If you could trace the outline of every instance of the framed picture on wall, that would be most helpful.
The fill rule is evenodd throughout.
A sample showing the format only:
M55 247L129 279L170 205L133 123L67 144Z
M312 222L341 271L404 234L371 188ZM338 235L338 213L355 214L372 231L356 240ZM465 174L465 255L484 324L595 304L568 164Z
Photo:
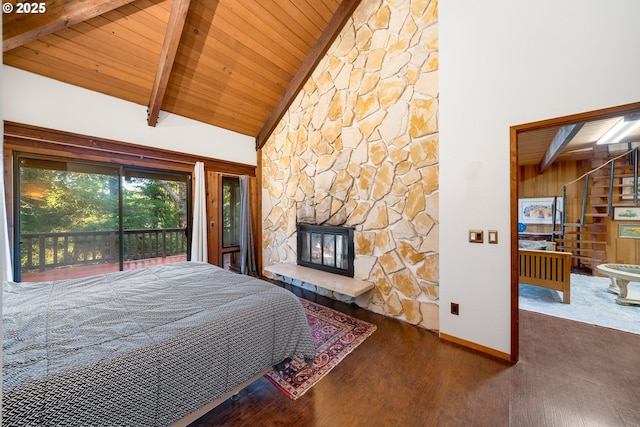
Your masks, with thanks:
M619 238L629 238L640 239L640 224L626 225L628 224L619 224Z
M625 185L625 187L622 187L622 197L620 198L624 199L629 200L634 198L633 185L634 178L632 177L623 177L625 178L621 178L621 184ZM639 183L638 189L640 192L640 185Z
M518 206L518 222L526 224L552 224L552 214L554 197L547 197L543 198L520 198ZM562 205L563 207L562 197L557 197L556 219L556 223L560 223L562 217L561 213Z
M614 220L640 220L640 207L614 207Z

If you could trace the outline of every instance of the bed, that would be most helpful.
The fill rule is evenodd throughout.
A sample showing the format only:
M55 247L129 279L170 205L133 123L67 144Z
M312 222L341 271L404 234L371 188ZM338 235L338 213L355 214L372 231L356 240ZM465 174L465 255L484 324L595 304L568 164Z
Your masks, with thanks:
M570 305L570 290L571 252L564 252L548 250L526 249L519 248L518 252L519 256L519 283L543 287L563 292L563 302Z
M4 282L3 301L3 425L163 426L174 423L185 424L197 414L259 376L272 366L297 355L313 359L315 349L304 311L297 297L285 289L261 280L233 273L205 263L185 262L84 278L36 283Z

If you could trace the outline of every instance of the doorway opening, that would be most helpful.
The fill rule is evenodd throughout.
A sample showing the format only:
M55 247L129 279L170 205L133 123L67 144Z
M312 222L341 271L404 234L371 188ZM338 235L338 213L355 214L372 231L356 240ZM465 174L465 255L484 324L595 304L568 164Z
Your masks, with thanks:
M522 184L524 165L536 165L529 169L541 173L555 162L564 161L567 165L570 158L577 162L589 162L598 139L602 136L602 132L595 129L596 125L607 126L606 122L616 122L622 118L640 113L640 102L615 107L514 126L510 130L510 155L511 160L510 171L511 195L511 284L511 315L512 319L511 334L512 358L518 360L518 338L519 284L519 250L518 237L523 224L519 201L525 197ZM575 141L576 128L593 131L589 141ZM555 136L560 134L561 130L568 131L566 137L558 142ZM551 241L555 241L554 230L549 229L548 233ZM588 169L591 164L579 166L571 173L576 174L579 168ZM557 188L547 190L557 194L547 194L548 197L558 195ZM562 215L568 215L570 211L567 207ZM557 242L558 246L566 246L566 242ZM582 195L582 202L586 203L587 196ZM619 142L625 143L632 140L628 138ZM543 232L534 228L533 234ZM565 202L572 198L565 195ZM591 251L596 250L595 246L591 245ZM630 136L636 138L635 133ZM555 184L561 186L563 182Z

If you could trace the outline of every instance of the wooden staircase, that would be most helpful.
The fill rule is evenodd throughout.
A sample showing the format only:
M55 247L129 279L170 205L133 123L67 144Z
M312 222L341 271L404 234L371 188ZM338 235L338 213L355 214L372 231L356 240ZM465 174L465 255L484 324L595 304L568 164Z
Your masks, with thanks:
M579 269L585 268L594 271L597 265L607 262L607 245L609 241L609 234L617 231L609 230L615 207L631 206L638 206L638 147L622 155L615 157L610 156L606 147L602 147L594 152L592 159L592 170L576 180L562 187L564 205L561 212L566 212L566 186L582 182L584 189L581 215L577 218L562 218L559 230L554 231L556 246L558 250L571 252L575 265Z

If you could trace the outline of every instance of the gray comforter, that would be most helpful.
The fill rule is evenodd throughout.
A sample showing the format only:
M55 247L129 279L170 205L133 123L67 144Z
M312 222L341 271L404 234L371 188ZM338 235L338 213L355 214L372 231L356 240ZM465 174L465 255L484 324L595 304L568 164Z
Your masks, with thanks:
M288 291L267 282L229 272L209 264L187 262L78 279L35 283L5 283L3 297L3 425L128 426L167 425L226 393L270 366L296 355L313 358L315 350L304 311L297 297Z

